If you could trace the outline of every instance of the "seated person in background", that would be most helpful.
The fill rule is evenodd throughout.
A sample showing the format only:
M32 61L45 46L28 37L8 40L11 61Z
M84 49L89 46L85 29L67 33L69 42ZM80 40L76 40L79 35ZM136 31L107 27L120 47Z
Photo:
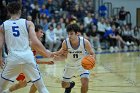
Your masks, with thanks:
M90 42L93 48L94 45L96 47L98 52L101 52L102 51L100 43L99 37L97 33L99 33L97 31L97 27L95 25L91 25L89 28L89 32L88 30L87 35L89 38Z
M124 41L130 43L130 44L134 44L133 31L129 25L127 25L129 24L125 25L123 29L121 34Z
M140 51L140 30L136 25L133 30L133 35L132 35L134 39L134 41L139 48ZM137 50L137 47L136 48Z
M54 29L53 24L51 24L50 23L49 28L45 33L45 42L47 45L49 50L52 51L57 51L61 44L61 41L59 40L57 40L56 35Z
M119 42L123 44L124 45L126 45L125 41L123 40L121 36L117 33L115 25L112 25L112 29L111 30L107 30L104 35L104 38L108 39L110 43L110 51L113 52L115 47L115 51L119 51L118 50L120 47L120 45L118 49L117 43L119 43Z
M105 33L106 29L106 22L104 21L107 21L103 18L100 18L100 19L97 24L98 31L97 29L100 40L100 42L104 41L103 37Z

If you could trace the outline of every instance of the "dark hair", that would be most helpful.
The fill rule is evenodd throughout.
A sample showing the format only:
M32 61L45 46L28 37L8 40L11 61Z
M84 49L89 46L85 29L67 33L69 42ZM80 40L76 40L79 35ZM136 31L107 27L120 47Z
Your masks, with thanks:
M7 5L7 9L10 14L18 14L19 12L22 8L22 7L21 3L17 2L12 2Z
M40 25L35 25L35 32L38 32L40 28L42 31L43 27Z
M49 24L49 30L51 27L54 28L53 24Z
M67 27L67 32L69 32L74 31L75 33L79 32L79 28L80 29L78 25L75 23L73 24L69 24Z

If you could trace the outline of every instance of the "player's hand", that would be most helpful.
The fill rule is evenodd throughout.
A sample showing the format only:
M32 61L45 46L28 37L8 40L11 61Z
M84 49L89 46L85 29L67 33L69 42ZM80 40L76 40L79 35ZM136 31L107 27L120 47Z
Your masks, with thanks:
M54 63L53 61L49 61L47 62L46 63L46 64L51 65L55 64Z
M62 61L66 58L62 55L54 55L54 56L53 60L56 61Z
M37 64L44 64L53 65L55 63L52 61L44 61L36 60Z
M87 55L90 56L96 59L96 55L95 54L93 55Z
M55 52L52 53L55 55L67 55L68 51L61 48L59 51Z
M68 50L64 50L63 48L63 55L66 56L67 56L68 52Z

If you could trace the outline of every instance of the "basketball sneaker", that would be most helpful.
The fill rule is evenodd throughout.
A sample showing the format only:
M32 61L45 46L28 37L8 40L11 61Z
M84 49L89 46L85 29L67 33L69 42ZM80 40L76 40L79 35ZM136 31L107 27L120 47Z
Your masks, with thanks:
M71 82L70 83L70 87L65 89L65 92L63 93L71 93L71 89L75 86L75 82L73 81Z

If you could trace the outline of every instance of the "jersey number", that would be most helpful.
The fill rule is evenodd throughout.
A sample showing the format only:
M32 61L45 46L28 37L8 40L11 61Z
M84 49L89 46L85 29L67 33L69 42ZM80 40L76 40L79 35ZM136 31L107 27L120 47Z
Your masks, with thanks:
M78 54L73 54L73 58L78 58Z
M19 37L20 33L18 29L20 27L16 26L12 26L13 35L16 37Z

